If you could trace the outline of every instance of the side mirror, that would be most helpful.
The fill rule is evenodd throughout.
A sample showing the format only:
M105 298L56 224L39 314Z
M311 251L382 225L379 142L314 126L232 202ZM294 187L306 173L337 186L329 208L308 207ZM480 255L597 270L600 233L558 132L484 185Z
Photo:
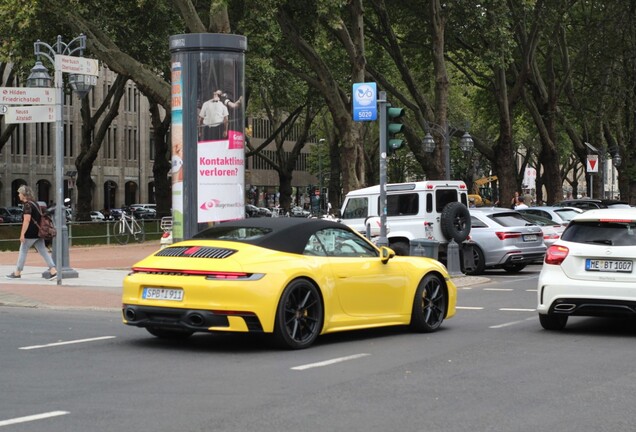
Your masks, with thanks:
M395 252L390 248L383 246L380 249L380 257L383 264L386 264L389 260L395 256Z

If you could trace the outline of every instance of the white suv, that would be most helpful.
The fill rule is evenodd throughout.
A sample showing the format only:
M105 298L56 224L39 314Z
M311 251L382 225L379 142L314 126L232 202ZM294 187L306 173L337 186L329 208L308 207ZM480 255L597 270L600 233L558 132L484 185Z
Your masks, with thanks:
M445 258L448 241L452 239L461 244L467 238L471 229L468 207L468 193L464 181L428 181L393 184L387 185L387 225L391 228L387 235L390 247L399 255L410 255L411 241L415 239L425 239L439 242L439 253L441 260ZM367 218L380 216L380 189L377 185L349 192L345 198L341 213L341 222L362 233L366 231Z

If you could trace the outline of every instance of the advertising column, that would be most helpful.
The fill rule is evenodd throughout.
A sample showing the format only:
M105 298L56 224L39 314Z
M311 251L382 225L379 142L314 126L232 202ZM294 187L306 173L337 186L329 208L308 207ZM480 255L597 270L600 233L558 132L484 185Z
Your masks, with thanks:
M245 121L244 68L247 39L238 35L205 33L177 35L170 37L172 84L172 177L173 235L174 240L187 239L216 222L243 218L245 214L244 166Z

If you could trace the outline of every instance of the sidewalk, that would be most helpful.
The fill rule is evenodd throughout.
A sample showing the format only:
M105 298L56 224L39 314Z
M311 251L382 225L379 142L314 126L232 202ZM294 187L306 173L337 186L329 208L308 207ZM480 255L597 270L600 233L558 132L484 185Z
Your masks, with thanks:
M43 279L41 274L47 270L42 258L34 248L30 250L21 278L16 280L7 280L4 276L14 271L17 262L18 252L0 252L0 306L102 309L120 309L122 281L133 264L160 248L159 241L153 241L142 244L85 246L71 247L69 251L70 268L78 272L78 277L65 279L58 286L56 280L50 281Z
M116 310L121 309L121 292L122 282L132 265L160 248L158 241L138 244L80 247L71 247L69 253L70 267L78 273L78 278L63 279L61 285L57 285L56 280L48 281L42 278L42 273L47 270L43 260L34 249L30 250L21 279L8 280L4 276L15 270L18 252L0 252L0 306L97 309ZM453 277L454 283L460 288L487 282L488 278L472 276Z

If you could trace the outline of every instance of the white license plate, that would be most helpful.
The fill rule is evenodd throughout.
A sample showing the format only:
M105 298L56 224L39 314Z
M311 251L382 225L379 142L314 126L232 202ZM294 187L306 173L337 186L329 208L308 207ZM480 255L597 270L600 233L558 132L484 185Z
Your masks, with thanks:
M586 259L585 268L586 271L613 272L622 272L631 273L633 266L633 261L625 260L613 260L591 259Z
M523 235L523 241L527 242L532 241L536 241L538 237L537 236L536 234L525 234L527 235Z
M175 289L159 288L147 287L143 289L142 298L148 300L158 300L179 301L183 300L183 289Z

